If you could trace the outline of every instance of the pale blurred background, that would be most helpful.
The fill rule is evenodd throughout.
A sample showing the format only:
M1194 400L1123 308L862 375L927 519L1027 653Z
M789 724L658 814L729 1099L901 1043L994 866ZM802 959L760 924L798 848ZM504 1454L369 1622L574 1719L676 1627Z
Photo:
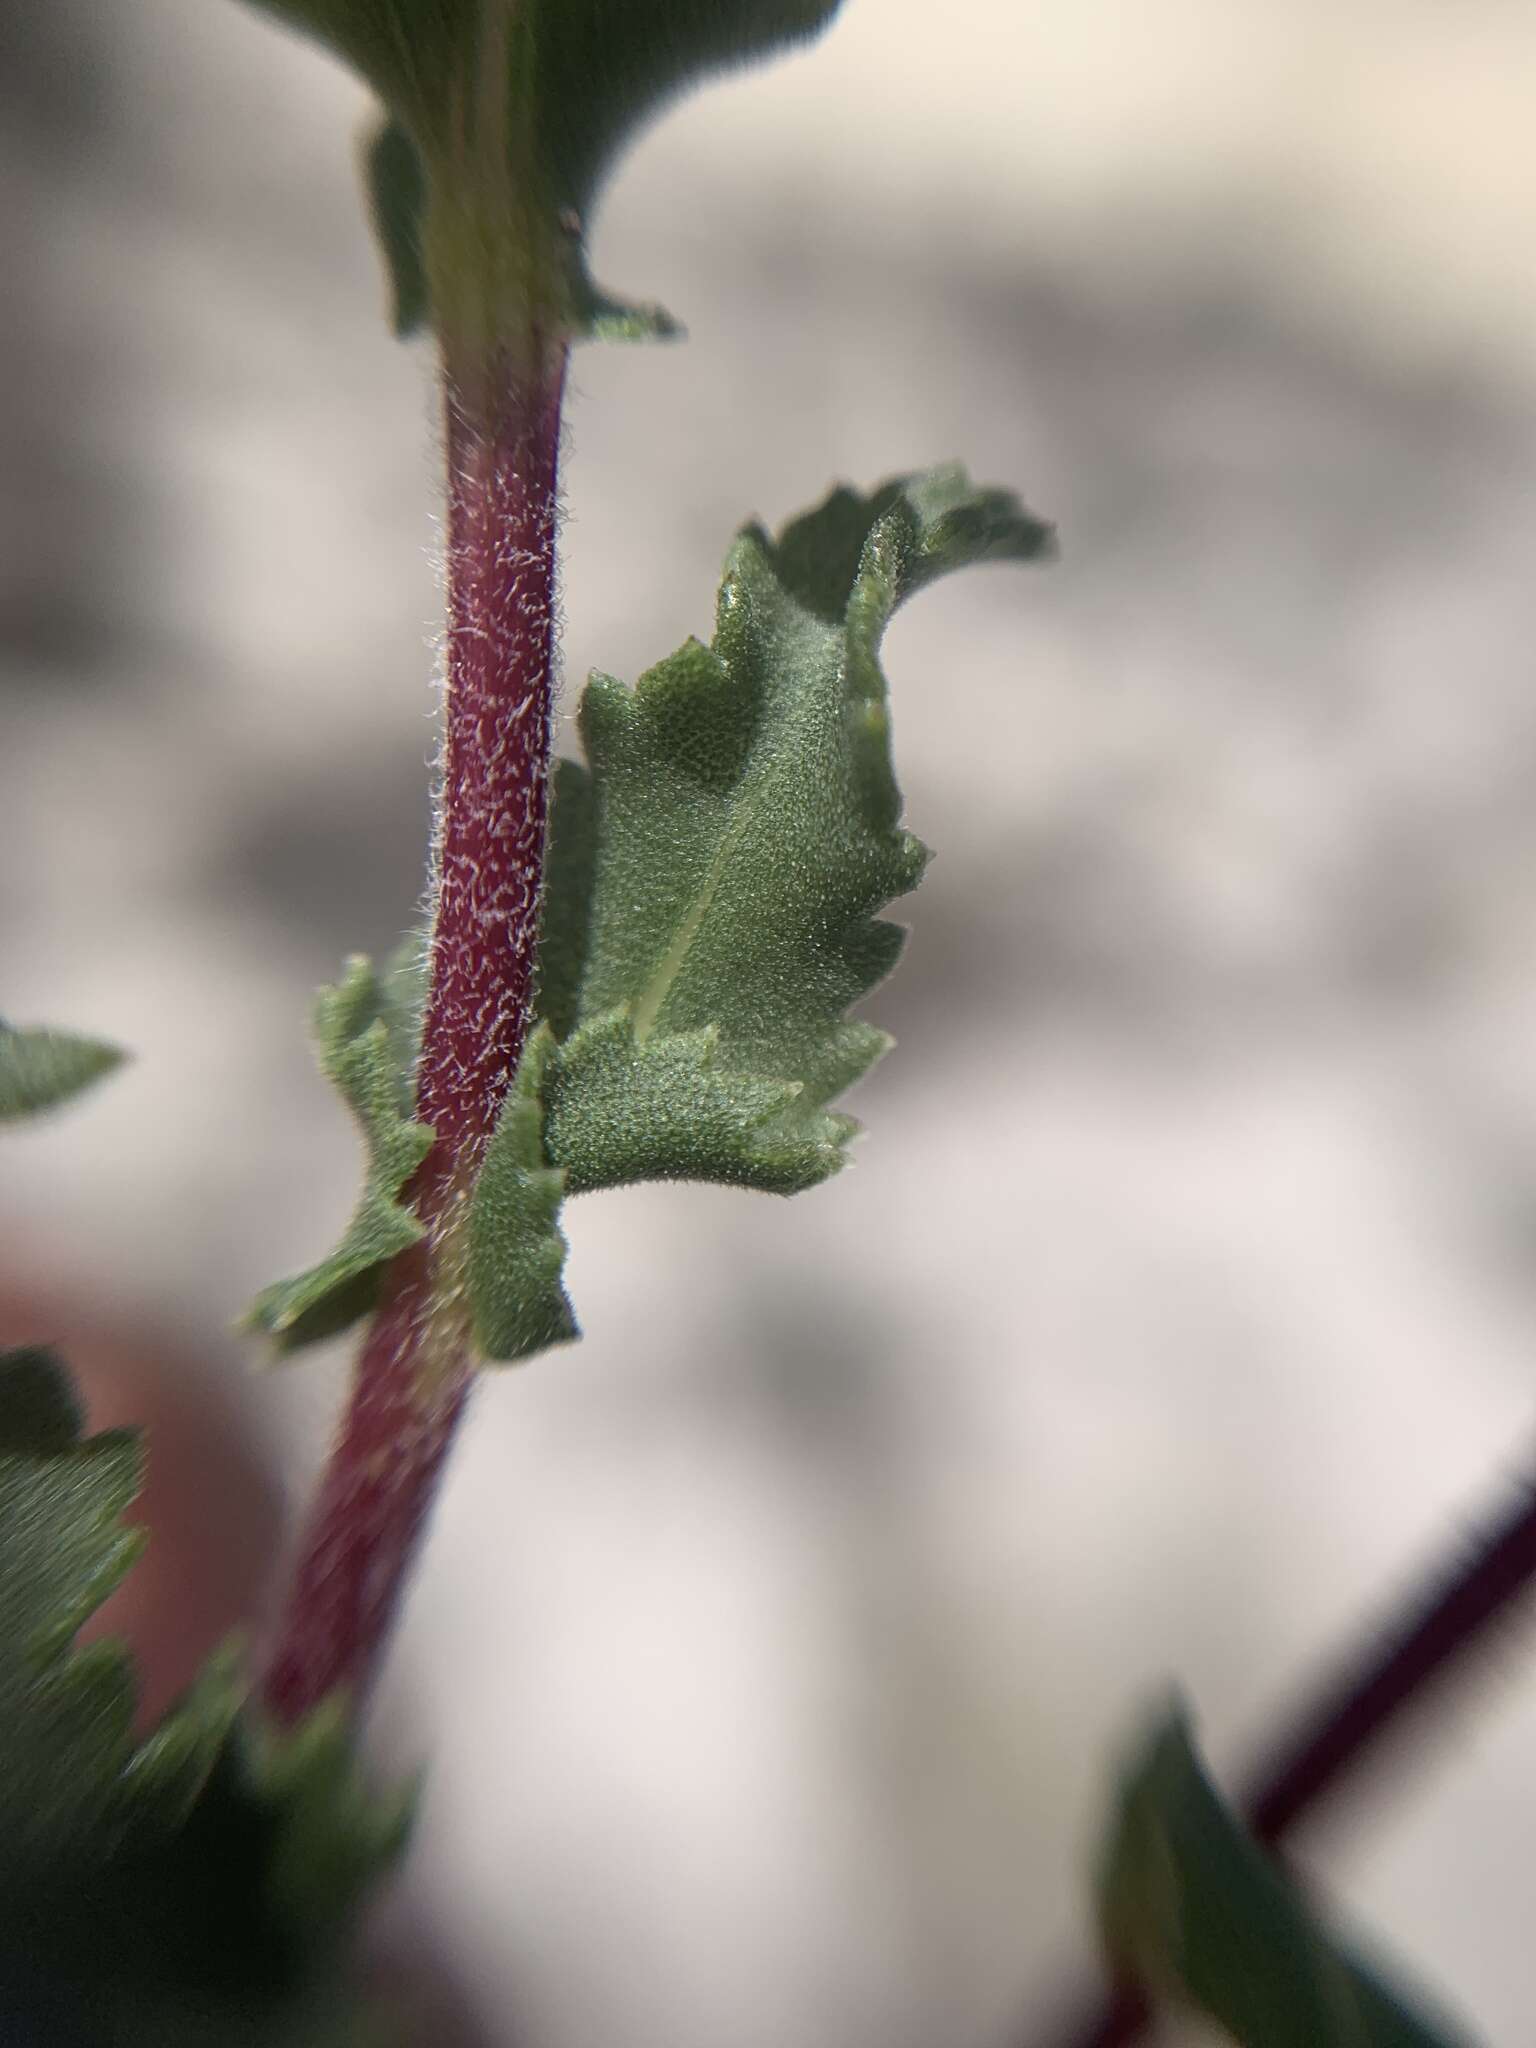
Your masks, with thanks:
M576 1207L571 1279L586 1343L485 1388L438 1521L378 1722L383 1757L431 1767L410 1900L499 2048L1015 2048L1087 1951L1084 1872L1119 1745L1173 1680L1189 1688L1217 1763L1238 1766L1314 1673L1526 1466L1536 1427L1536 11L1513 0L852 1L823 47L680 107L637 148L599 224L598 275L683 317L686 347L580 355L567 461L566 699L594 662L628 677L709 620L718 558L740 517L788 515L828 484L958 456L1060 523L1060 565L956 579L899 621L888 648L909 820L941 855L910 917L909 957L870 1010L901 1042L855 1104L871 1130L853 1174L791 1205L710 1190L645 1191ZM57 1125L5 1142L0 1264L35 1291L15 1336L98 1316L165 1358L159 1405L204 1369L297 1505L345 1377L339 1352L267 1376L229 1326L253 1290L321 1249L351 1203L355 1147L305 1048L306 996L348 949L388 947L420 893L436 608L431 360L390 340L352 173L361 95L333 66L229 0L11 0L0 12L0 622L2 1010L110 1033L137 1050L130 1073ZM1528 1628L1305 1850L1340 1900L1496 2044L1531 2038L1536 1669ZM218 1521L224 1480L188 1469Z

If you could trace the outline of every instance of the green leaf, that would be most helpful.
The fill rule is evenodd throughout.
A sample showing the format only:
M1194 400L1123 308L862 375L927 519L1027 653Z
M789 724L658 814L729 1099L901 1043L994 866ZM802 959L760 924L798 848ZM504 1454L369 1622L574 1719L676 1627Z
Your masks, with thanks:
M487 1362L510 1363L580 1335L561 1278L567 1246L557 1224L565 1186L565 1174L549 1167L542 1144L539 1087L552 1040L542 1027L530 1040L489 1145L469 1209L468 1290L477 1350Z
M587 946L597 853L591 777L581 763L561 758L554 766L545 879L537 957L537 1010L559 1040L568 1037L575 1026Z
M824 28L840 0L254 0L256 4L323 42L373 85L389 117L367 154L366 173L372 208L393 278L396 331L410 331L434 301L438 320L461 332L489 320L485 342L506 341L525 324L564 326L568 333L624 337L673 334L676 325L657 308L625 305L597 289L586 274L584 242L593 206L617 156L634 133L691 84L712 73L755 62Z
M398 1860L410 1835L418 1799L415 1783L383 1796L370 1786L360 1769L352 1726L343 1705L334 1702L316 1710L293 1730L279 1729L249 1713L240 1722L236 1799L243 1805L264 1811L270 1831L264 1886L272 1906L281 1919L308 1942L343 1939L360 1900Z
M21 1120L60 1104L118 1067L125 1057L121 1050L109 1043L43 1028L19 1028L0 1022L0 1122Z
M886 1035L846 1014L893 966L904 934L875 913L918 882L928 853L901 825L879 641L897 604L941 574L979 561L1039 556L1050 535L1007 494L974 488L958 468L893 481L866 497L842 489L775 539L749 526L727 562L712 646L693 641L642 676L633 693L606 675L591 678L579 718L591 770L562 765L556 781L552 852L541 949L540 1006L559 1042L543 1057L544 1151L576 1192L643 1178L701 1178L788 1193L837 1171L856 1125L825 1110L888 1046Z
M539 955L540 1015L471 1199L469 1281L478 1344L489 1359L516 1359L576 1333L559 1277L564 1246L556 1223L561 1196L647 1179L700 1179L785 1194L808 1188L839 1170L857 1125L827 1108L889 1045L887 1035L846 1015L893 965L904 935L874 913L918 882L927 852L900 824L879 643L896 605L942 573L986 559L1027 560L1048 548L1050 533L1005 493L974 488L958 468L890 482L865 498L843 488L773 540L755 526L741 533L726 565L712 646L693 641L642 676L633 693L608 676L592 676L579 715L590 766L558 765Z
M420 157L406 129L395 119L387 116L367 138L362 154L362 170L373 225L385 262L391 288L391 324L396 337L407 338L421 327L429 315L429 291L421 245L422 217L426 199L425 177Z
M76 1649L75 1632L120 1581L143 1541L122 1519L140 1483L141 1459L134 1437L122 1431L86 1437L66 1374L47 1352L0 1354L0 1859L0 2040L101 2048L360 2048L372 2033L349 1980L345 1952L362 1900L398 1856L409 1816L409 1799L374 1800L360 1784L352 1741L338 1713L325 1712L288 1734L274 1731L242 1709L243 1685L231 1654L217 1655L188 1694L145 1739L135 1737L136 1687L128 1653L111 1641Z
M284 1354L337 1333L373 1308L382 1271L391 1258L421 1239L424 1227L398 1198L431 1147L432 1131L411 1118L413 1044L420 1023L413 1008L415 977L411 964L398 964L382 984L365 958L352 958L339 985L322 990L316 1000L313 1023L321 1068L342 1093L362 1132L366 1157L364 1185L354 1216L337 1248L315 1267L263 1291L250 1310L249 1323L272 1337Z
M424 927L406 936L385 960L379 982L380 1014L397 1083L397 1099L403 1115L413 1115L429 970L429 931Z
M1105 1943L1116 1966L1158 2001L1196 2009L1214 2021L1243 2048L1465 2048L1468 2038L1410 2005L1336 1938L1313 1907L1228 1811L1199 1763L1184 1714L1176 1709L1158 1726L1126 1774L1101 1873L1100 1910Z
M847 1117L796 1115L803 1086L797 1081L772 1080L720 1071L717 1026L638 1041L629 1012L620 1008L581 1028L551 1055L544 1088L546 1151L560 1163L572 1195L646 1179L709 1181L786 1194L803 1191L837 1171L854 1125Z
M84 1872L53 1864L13 1873L0 1844L0 2038L81 2048L386 2048L405 2048L400 2034L361 1992L350 1952L362 1907L398 1861L410 1823L410 1797L371 1797L360 1781L353 1741L328 1709L290 1734L277 1734L247 1712L234 1723L196 1799L177 1826L119 1844Z
M143 1745L134 1739L135 1687L130 1660L119 1645L104 1642L76 1650L75 1633L120 1582L144 1540L121 1520L141 1485L141 1456L135 1437L119 1430L87 1438L64 1371L46 1350L27 1349L0 1354L0 1726L6 1731L0 1774L0 1859L11 1874L48 1865L79 1870L99 1861L135 1833L179 1823L205 1779L230 1723L237 1698L228 1671L219 1670Z

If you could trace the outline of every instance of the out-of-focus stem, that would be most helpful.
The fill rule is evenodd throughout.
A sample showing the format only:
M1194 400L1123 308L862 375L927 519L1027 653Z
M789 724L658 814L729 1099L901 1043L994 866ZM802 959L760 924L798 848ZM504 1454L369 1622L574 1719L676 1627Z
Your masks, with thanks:
M348 1406L304 1529L263 1690L268 1710L289 1724L342 1688L358 1709L367 1698L470 1386L476 1361L452 1277L464 1204L527 1035L544 856L553 693L558 455L565 349L526 351L538 368L447 369L447 665L429 980L417 1081L417 1116L434 1128L435 1142L410 1191L428 1236L392 1264L359 1357Z
M1289 1833L1347 1780L1358 1777L1384 1737L1480 1644L1536 1579L1536 1485L1527 1484L1466 1557L1449 1571L1437 1572L1384 1637L1329 1685L1300 1715L1250 1782L1238 1805L1255 1837L1267 1847L1279 1849ZM1059 2028L1028 2036L1060 2048L1125 2048L1140 2038L1152 2014L1133 1988L1110 1991Z

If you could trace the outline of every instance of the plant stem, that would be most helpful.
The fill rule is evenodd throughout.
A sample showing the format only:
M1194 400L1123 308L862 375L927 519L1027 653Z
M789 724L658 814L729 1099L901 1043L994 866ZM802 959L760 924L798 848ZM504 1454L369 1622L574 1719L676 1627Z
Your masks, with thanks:
M1437 1571L1409 1602L1401 1619L1308 1705L1251 1780L1238 1805L1255 1839L1272 1849L1373 1756L1380 1742L1432 1688L1480 1644L1536 1577L1536 1484L1526 1483L1462 1563ZM1074 2020L1046 2037L1066 2048L1123 2048L1140 2038L1152 2015L1135 1990L1121 1986L1092 2003Z
M418 1113L459 1169L476 1168L524 1044L534 971L545 846L553 690L558 449L565 354L541 375L488 380L450 379L447 409L449 610L445 734L435 856L436 904L418 1091Z
M291 1724L341 1688L358 1711L366 1701L475 1371L470 1334L448 1276L464 1205L526 1037L535 961L547 818L547 782L552 720L558 460L564 348L528 351L536 370L447 373L447 666L429 978L417 1086L417 1115L435 1130L435 1143L412 1185L411 1198L428 1236L392 1264L360 1354L348 1406L305 1527L263 1691L268 1709Z

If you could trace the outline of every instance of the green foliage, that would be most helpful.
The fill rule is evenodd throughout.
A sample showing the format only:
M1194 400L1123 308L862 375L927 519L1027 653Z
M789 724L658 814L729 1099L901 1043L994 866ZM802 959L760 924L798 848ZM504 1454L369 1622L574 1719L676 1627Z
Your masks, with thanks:
M180 1819L222 1742L234 1709L229 1685L217 1675L144 1746L134 1740L134 1684L128 1659L119 1646L105 1642L77 1651L74 1634L123 1578L142 1546L142 1536L120 1520L141 1485L141 1457L135 1440L123 1431L83 1438L79 1413L61 1370L45 1351L30 1349L0 1355L0 1724L5 1730L5 1763L0 1785L0 1845L10 1871L43 1860L68 1864L98 1856L144 1825L161 1826Z
M149 1736L135 1737L136 1688L128 1653L109 1640L78 1649L74 1634L121 1580L144 1540L121 1520L138 1488L142 1464L135 1438L121 1431L87 1437L65 1373L47 1352L29 1350L0 1355L0 1887L0 2039L63 2048L333 2048L373 2038L345 1984L341 1953L363 1896L400 1852L408 1811L400 1800L377 1805L359 1784L349 1736L333 1716L319 1716L291 1736L274 1734L244 1713L235 1659L224 1654Z
M372 210L391 272L396 331L410 331L431 309L458 332L491 322L478 341L504 342L532 317L580 333L620 338L676 331L665 313L612 300L590 283L582 247L593 204L615 158L637 129L698 78L757 60L824 27L840 0L254 0L256 4L324 42L372 84L389 116L369 150L365 169Z
M0 1123L21 1120L57 1106L120 1066L124 1057L120 1049L104 1042L43 1028L19 1028L0 1022Z
M978 489L952 468L892 482L865 497L842 488L774 540L754 526L741 533L726 564L711 647L694 640L643 675L632 692L602 674L590 680L579 718L590 770L563 764L557 783L540 1004L557 1039L545 1065L546 1149L577 1191L646 1178L704 1178L786 1193L824 1179L843 1163L853 1124L825 1110L888 1046L886 1035L846 1014L894 965L904 934L876 913L919 881L928 853L901 825L879 641L898 603L942 574L985 559L1028 560L1046 547L1049 533L1004 493Z
M537 960L537 1010L559 1040L567 1039L576 1025L587 946L591 903L596 871L596 826L592 780L585 766L564 757L554 763Z
M391 288L391 327L398 338L407 338L425 323L430 313L430 297L420 243L421 221L426 199L425 178L420 156L407 131L397 119L386 116L367 138L362 154L362 171L373 226L384 258Z
M754 525L741 533L726 564L711 646L692 640L628 689L608 676L591 677L579 722L590 765L559 764L539 958L540 1017L476 1178L465 1248L444 1251L445 1269L459 1259L479 1354L507 1363L578 1335L561 1279L566 1244L557 1223L562 1197L645 1179L698 1179L785 1194L809 1188L841 1168L857 1124L828 1107L890 1044L885 1034L847 1014L894 965L904 934L875 913L918 882L928 854L901 825L879 644L897 605L938 576L979 561L1032 559L1049 547L1049 531L1003 492L975 488L958 468L890 482L865 497L843 488L773 538ZM400 1197L432 1139L411 1115L425 945L413 940L380 977L360 958L316 1001L315 1030L322 1066L348 1100L364 1136L368 1164L358 1209L338 1248L316 1267L260 1295L250 1318L286 1352L336 1332L372 1307L384 1265L423 1233Z
M1101 1875L1100 1909L1106 1945L1116 1965L1156 2000L1194 2009L1214 2020L1242 2048L1465 2048L1466 2038L1419 2014L1337 1940L1291 1880L1283 1875L1225 1807L1198 1760L1184 1715L1176 1710L1156 1729L1126 1776Z
M336 1334L372 1308L384 1265L423 1236L423 1227L398 1197L431 1147L432 1131L411 1119L413 1046L417 1027L414 978L410 961L398 962L382 981L364 958L350 959L341 984L321 990L312 1017L321 1068L342 1094L362 1131L366 1160L364 1185L355 1214L336 1249L315 1267L263 1291L250 1310L250 1324L272 1337L282 1353Z
M544 1088L546 1148L564 1169L571 1194L647 1179L683 1179L732 1183L786 1195L808 1188L840 1168L845 1142L856 1128L849 1118L817 1116L807 1124L798 1116L801 1084L721 1071L718 1025L639 1040L628 1012L621 1008L587 1026L565 1047L548 1046ZM886 1035L873 1032L867 1042L883 1050Z
M342 1490L374 1615L391 1605L384 1578L411 1549L441 1440L398 1487L390 1451L410 1465L430 1405L452 1415L466 1328L481 1360L514 1361L579 1334L563 1285L565 1196L645 1180L697 1179L787 1195L838 1172L858 1127L832 1107L890 1042L851 1014L896 962L904 934L878 914L920 880L928 852L901 824L880 643L898 604L939 576L976 562L1038 558L1051 535L1012 498L947 469L831 497L774 537L750 525L728 557L710 645L692 639L628 687L594 673L580 709L587 763L557 770L532 1034L482 1158L465 1148L434 1221L427 1331L447 1330L445 1381L421 1372L400 1411L417 1442L366 1447L406 1539L390 1548L373 1502ZM143 1545L124 1519L141 1481L138 1442L125 1431L87 1437L67 1379L46 1351L0 1353L0 2038L58 2048L376 2048L397 2037L348 1984L346 1948L362 1902L401 1854L412 1800L377 1801L359 1777L345 1691L293 1730L275 1730L246 1699L236 1657L224 1652L153 1731L140 1734L134 1671L122 1645L76 1639ZM454 403L552 402L551 367L568 338L673 334L669 315L601 293L585 268L590 213L617 153L642 123L703 73L751 61L825 26L840 0L252 0L352 63L383 103L362 167L401 335L434 320ZM1241 2048L1451 2048L1456 2037L1412 2008L1351 1952L1221 1803L1176 1712L1157 1730L1125 1780L1101 1875L1101 1928L1116 1971L1156 2000L1214 2020ZM385 1267L425 1236L408 1198L435 1139L415 1115L424 949L413 943L379 976L360 958L315 1003L318 1056L360 1126L364 1189L339 1246L317 1266L262 1293L250 1317L285 1352L331 1335L373 1307ZM0 1122L52 1107L118 1064L116 1048L59 1033L0 1026ZM441 1362L403 1344L397 1365Z
M701 1179L784 1194L807 1188L839 1170L857 1125L827 1108L888 1046L886 1034L846 1014L893 966L904 934L875 914L920 879L927 851L901 827L879 642L898 603L942 574L982 560L1028 560L1046 549L1050 534L1006 493L974 488L959 469L891 481L866 497L842 488L774 540L755 525L741 533L726 564L711 647L694 640L642 676L633 692L603 674L590 679L579 718L590 766L559 765L539 961L541 1017L476 1190L471 1219L477 1335L486 1358L506 1359L575 1333L559 1275L558 1197L645 1179Z
M354 1734L341 1702L320 1707L293 1731L279 1730L250 1712L241 1720L232 1799L236 1805L261 1812L267 1842L263 1882L272 1909L303 1943L335 1949L348 1933L358 1902L397 1861L408 1839L417 1802L414 1784L382 1796L369 1786L358 1766Z
M477 1182L470 1211L468 1281L477 1350L488 1362L512 1363L579 1334L561 1279L566 1246L557 1224L566 1177L548 1165L541 1136L540 1082L549 1047L547 1034L538 1034L530 1044L496 1126Z

